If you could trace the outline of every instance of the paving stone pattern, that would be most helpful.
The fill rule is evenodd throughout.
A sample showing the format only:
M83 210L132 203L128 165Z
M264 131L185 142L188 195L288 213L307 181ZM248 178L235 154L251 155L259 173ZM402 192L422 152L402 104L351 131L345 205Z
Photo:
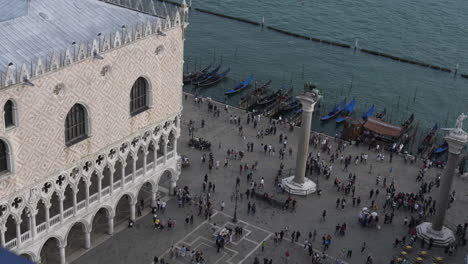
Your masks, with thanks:
M390 182L389 168L394 168L393 177L395 178L397 191L406 192L417 192L420 186L415 180L421 163L405 164L402 158L395 156L390 164L387 153L384 163L376 161L376 153L368 150L367 146L351 146L346 148L344 155L369 154L368 164L351 165L348 173L343 171L339 161L334 163L331 179L327 180L322 176L313 175L311 179L317 182L323 191L321 196L314 194L307 197L296 197L298 208L294 211L277 209L259 200L250 200L256 203L257 211L255 215L247 214L247 200L245 196L239 200L238 219L254 232L245 236L243 241L220 254L216 254L213 233L203 217L196 216L197 208L193 206L178 208L175 200L170 200L163 220L176 219L178 224L174 230L153 230L151 216L144 217L137 221L134 229L126 229L95 248L89 251L75 262L80 264L107 263L121 264L128 263L150 263L153 257L167 254L170 246L182 243L193 243L211 258L208 263L253 263L253 257L258 256L263 263L263 257L274 258L273 264L285 262L284 256L286 249L292 254L289 263L311 263L307 253L301 246L309 232L316 230L318 234L316 240L312 244L315 249L322 251L321 236L329 234L333 235L330 248L326 253L333 257L344 258L344 253L348 248L353 250L353 256L344 260L349 263L364 263L369 254L374 258L374 263L389 263L392 256L398 255L403 249L391 246L394 240L407 234L407 228L403 224L404 217L411 214L404 210L397 210L392 224L382 225L380 230L373 228L364 228L357 222L360 208L352 206L351 196L338 193L333 184L334 177L345 180L350 172L357 174L356 196L360 196L362 200L361 207L370 205L369 193L370 189L380 189L380 195L375 199L383 222L383 212L381 208L384 201L385 190L380 186L375 185L376 176L387 177ZM178 186L188 186L194 195L205 195L202 191L203 175L208 174L209 181L216 183L216 192L211 195L211 200L215 209L219 210L221 201L225 201L226 207L223 212L229 215L234 215L234 200L232 200L237 175L241 180L240 190L243 194L248 187L245 173L239 174L240 160L231 160L228 168L222 168L227 149L246 150L246 142L254 142L254 152L246 152L241 164L259 162L258 170L254 171L254 180L259 182L261 177L265 177L265 191L275 193L274 181L280 162L278 156L271 156L259 150L261 143L272 144L278 152L280 145L278 137L281 133L288 136L288 147L293 147L293 155L286 154L284 176L294 172L297 128L292 132L282 126L278 126L277 134L258 139L252 124L246 125L246 116L244 111L230 107L228 115L221 111L221 116L216 118L208 112L206 104L195 105L191 96L184 103L181 129L181 137L178 143L178 153L188 156L192 165L183 169ZM456 176L453 187L456 192L456 199L448 212L446 222L450 227L468 220L467 183ZM202 164L201 156L203 152L187 147L189 139L187 125L190 119L195 121L196 128L194 136L206 138L212 142L214 159L221 162L220 168L209 171L207 164ZM287 227L292 231L300 230L302 234L298 244L284 242L276 247L268 237L266 250L263 252L253 244L265 238L266 234L254 229L256 226L273 234ZM462 264L466 249L460 246L455 255L451 257L444 254L443 249L433 248L428 253L433 257L442 256L447 264ZM228 122L230 114L241 116L245 139L237 134L237 126ZM347 223L347 231L345 236L338 236L334 234L336 223ZM336 199L345 197L348 201L345 209L335 209ZM427 180L435 178L442 170L433 168L426 175ZM191 214L195 214L195 224L185 225L184 218ZM413 251L408 254L413 260L421 250L418 242ZM257 129L265 129L268 125L268 120L263 117ZM437 200L439 190L435 187L429 195ZM326 222L320 222L322 210L327 210ZM242 257L249 256L243 262L235 252L242 252ZM368 244L364 252L359 252L364 241ZM277 193L278 199L286 199L285 195ZM312 147L310 151L315 155L319 150ZM201 129L200 122L205 119L205 127ZM432 263L429 258L422 263L428 264ZM227 218L219 222L227 224ZM372 163L372 173L368 172ZM322 156L329 156L322 152ZM170 259L169 263L176 263Z

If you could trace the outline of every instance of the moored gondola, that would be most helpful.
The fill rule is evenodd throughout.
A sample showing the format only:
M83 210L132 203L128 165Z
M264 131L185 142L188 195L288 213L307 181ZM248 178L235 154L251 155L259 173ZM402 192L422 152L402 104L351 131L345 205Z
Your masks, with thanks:
M320 119L321 121L325 121L330 119L334 117L340 113L344 109L346 102L346 97L339 105L335 107L325 116Z
M236 86L236 87L225 92L225 95L231 95L236 93L244 89L252 82L254 75L251 75L249 78L243 81Z
M354 110L356 102L356 101L354 98L346 107L342 112L338 118L337 118L336 122L337 124L341 123L347 119L351 115Z
M270 84L271 84L271 80L270 80L266 82L266 83L259 87L253 90L246 95L240 98L239 107L243 109L246 109L250 107L257 102L258 99L267 92Z
M434 154L440 154L445 152L448 148L448 144L445 140L444 143L437 148L434 152Z
M227 69L227 70L217 75L202 83L200 83L196 86L201 87L206 87L211 86L220 82L228 76L226 75L230 72L230 68Z
M367 112L363 114L361 118L366 121L367 121L368 118L372 116L375 110L375 106L373 105L372 105Z
M204 75L208 72L212 65L210 63L208 66L200 71L192 73L186 74L184 74L183 78L183 82L185 85L190 84L195 80L198 78L199 78Z
M192 81L192 85L193 84L197 86L202 83L209 81L210 79L215 77L218 75L218 71L220 70L222 65L220 63L214 70L210 72L200 76Z
M384 116L385 118L386 112L386 108L384 108L384 110L380 112L376 113L375 118L383 120Z
M277 91L270 95L268 95L258 100L256 104L258 106L264 106L269 104L272 103L277 100L277 98L283 94L283 89L282 89L277 90Z

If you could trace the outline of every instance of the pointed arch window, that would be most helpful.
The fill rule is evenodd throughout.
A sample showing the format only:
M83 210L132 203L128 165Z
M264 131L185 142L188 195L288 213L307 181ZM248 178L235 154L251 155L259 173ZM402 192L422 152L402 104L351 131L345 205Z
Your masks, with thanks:
M65 123L65 142L68 147L79 142L87 138L89 134L88 115L86 109L83 105L79 104L75 104L70 110L67 115Z
M9 100L5 103L4 108L4 116L5 128L8 128L13 127L17 125L16 118L16 108L15 103L11 100Z
M130 113L133 117L134 116L142 112L143 112L149 108L149 87L148 82L145 78L141 77L139 77L135 82L132 87L130 95Z
M6 142L0 139L0 174L3 174L12 171L11 160L9 147Z

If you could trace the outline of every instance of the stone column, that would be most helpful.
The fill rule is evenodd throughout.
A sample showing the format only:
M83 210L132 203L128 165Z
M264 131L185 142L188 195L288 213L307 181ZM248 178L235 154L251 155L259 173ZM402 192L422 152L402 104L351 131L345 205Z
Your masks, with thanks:
M125 175L125 170L127 163L126 165L126 161L125 161L123 162L122 163L122 170L121 168L122 173L121 176L122 174L121 181L121 187L122 189L124 188L126 173Z
M110 194L114 193L113 192L114 186L114 178L115 168L114 166L116 165L111 165L109 166L110 172Z
M77 190L73 190L73 206L74 210L73 208L74 212L73 215L75 216L77 212L77 194L78 190L76 189Z
M6 245L5 238L6 227L5 226L1 226L3 227L0 230L0 246L3 248L5 248Z
M152 191L152 196L151 205L152 207L156 207L157 203L156 205L157 195L158 190L157 189Z
M100 171L98 174L98 182L97 180L98 186L98 193L97 191L98 197L99 202L101 200L102 184L103 175Z
M33 239L35 238L37 230L36 223L36 219L37 209L33 214L32 212L30 217L31 225L31 235Z
M149 152L146 150L144 151L143 160L143 175L146 176L147 170L147 156Z
M66 264L66 257L65 246L59 246L60 260L60 264Z
M174 141L173 146L174 156L174 158L177 152L177 137L176 139L174 135Z
M136 203L134 202L132 202L129 204L130 208L130 220L135 221L135 207Z
M316 102L311 100L307 97L303 96L296 97L301 101L302 105L302 118L301 127L298 134L299 139L296 160L296 164L294 182L301 184L305 183L305 175L306 165L308 154L310 134L312 118L314 107Z
M172 179L171 179L170 183L169 194L170 196L174 194L174 190L176 189L177 185L177 181Z
M136 165L138 157L138 155L134 155L133 157L132 172L132 181L134 182L136 178Z
M164 142L164 164L166 164L167 160L167 153L168 155L167 150L167 138Z
M87 249L91 248L91 232L85 232L85 249Z
M49 231L50 225L50 206L45 205L45 209L46 227L47 231Z
M90 181L86 181L86 186L85 193L86 199L85 197L86 203L86 207L90 206L89 205L89 196L90 198L89 191Z
M63 223L63 219L64 219L63 215L64 211L63 204L65 198L66 197L63 196L59 197L59 212L60 210L59 215L60 223Z
M433 240L434 245L441 246L445 246L450 244L455 241L455 237L453 231L443 225L449 203L449 198L452 187L453 179L457 165L460 159L460 155L462 150L468 141L468 135L461 129L462 123L460 124L457 118L457 129L450 129L451 131L449 135L445 137L445 139L449 147L448 149L449 153L447 165L444 170L444 174L441 179L440 192L437 202L437 210L432 223L425 222L417 226L417 235L426 241Z
M108 219L108 233L109 235L113 235L114 231L114 218L109 216Z
M308 92L296 98L302 103L302 120L301 127L298 133L299 142L298 143L296 161L295 175L291 177L288 177L282 180L282 184L286 191L292 194L301 195L307 195L316 191L316 184L305 177L306 165L308 154L309 142L311 127L312 117L315 104L317 103L320 97L318 92Z
M17 246L18 248L21 247L22 242L21 241L21 231L20 226L22 221L20 221L16 223L16 230L17 242Z
M439 197L437 201L437 207L435 216L432 223L432 228L437 231L442 230L449 202L449 198L452 187L453 177L460 158L461 151L466 143L466 139L464 140L454 136L454 134L451 134L445 138L449 146L449 153L448 160L443 177L441 178L440 193Z

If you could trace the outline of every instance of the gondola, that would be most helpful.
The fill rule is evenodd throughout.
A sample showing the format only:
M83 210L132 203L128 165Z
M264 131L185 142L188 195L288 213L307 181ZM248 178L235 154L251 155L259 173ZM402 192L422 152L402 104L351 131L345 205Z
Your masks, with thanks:
M448 144L445 140L444 143L437 148L434 152L434 154L439 154L444 152L447 151L448 147Z
M284 92L282 91L284 90L280 89L278 90L272 94L264 97L260 99L257 103L257 105L262 106L267 105L277 100L279 96Z
M352 113L354 111L355 103L356 105L356 101L354 98L346 107L339 117L337 118L336 123L339 124L346 120Z
M244 89L252 82L254 75L251 75L249 78L243 81L236 86L236 87L225 92L225 95L231 95L236 93Z
M386 113L386 109L385 107L383 111L376 114L375 117L375 118L383 120L382 119L385 117Z
M220 82L221 81L226 77L230 70L230 68L227 69L227 70L219 74L218 74L209 80L205 82L198 84L198 87L206 87L211 86L215 84Z
M195 80L206 74L211 67L212 65L210 64L205 68L200 71L194 73L190 73L186 75L185 74L183 78L183 82L186 86L186 84L190 84Z
M283 108L281 111L285 112L288 111L295 109L301 106L300 102L298 101L294 101L292 102Z
M211 78L216 77L216 76L222 65L220 64L212 71L206 74L205 74L194 80L191 82L197 86L199 86L199 84L209 81Z
M241 98L239 102L239 107L243 109L246 109L250 107L255 104L260 97L261 96L266 93L271 83L271 79L264 84L258 88L256 88L248 93L247 95L241 97Z
M330 119L334 117L340 113L343 109L345 107L346 101L346 97L339 105L335 107L325 116L320 119L321 121L325 121Z
M362 115L362 119L366 121L368 120L368 118L372 116L375 110L375 106L373 105L372 105L367 112Z
M435 124L423 140L422 144L425 145L430 145L436 134L438 129L438 125L436 124Z
M408 127L411 125L414 120L414 113L412 113L408 119L402 123L402 126L407 128Z

